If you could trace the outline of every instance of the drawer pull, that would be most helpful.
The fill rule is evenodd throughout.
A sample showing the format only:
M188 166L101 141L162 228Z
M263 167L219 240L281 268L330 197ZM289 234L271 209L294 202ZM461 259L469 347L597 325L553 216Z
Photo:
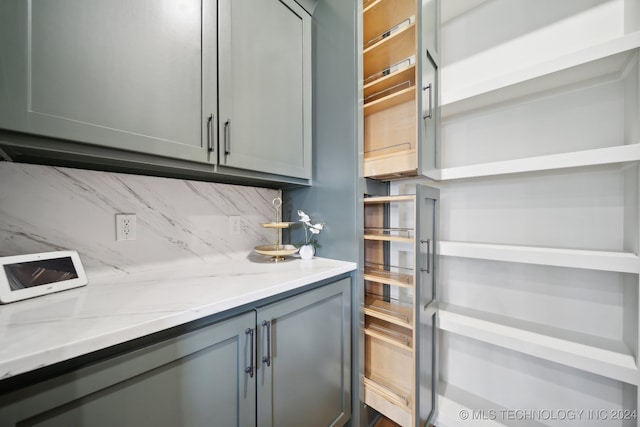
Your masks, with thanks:
M245 334L250 336L250 351L249 360L250 358L249 366L245 368L245 373L248 373L251 378L253 378L254 374L254 330L250 328L245 329Z
M423 87L423 91L429 90L429 110L428 114L424 115L423 116L423 120L430 119L432 118L432 86L431 82L429 85Z
M215 115L211 114L208 119L208 146L207 148L209 152L213 152L214 150L213 140L214 136L213 133L214 129L213 128L214 116Z
M422 244L427 244L426 266L426 269L422 268L420 268L420 272L425 272L430 275L431 263L430 261L431 257L431 243L430 239L426 239L428 240L420 240L421 245Z
M266 334L267 339L266 352L267 352L266 356L263 356L261 360L264 364L265 362L267 366L270 366L271 362L271 324L272 323L265 320L262 322L262 326L267 330Z
M224 139L225 153L223 154L227 155L231 154L230 149L231 132L230 127L230 123L231 125L230 119L227 119L224 126Z

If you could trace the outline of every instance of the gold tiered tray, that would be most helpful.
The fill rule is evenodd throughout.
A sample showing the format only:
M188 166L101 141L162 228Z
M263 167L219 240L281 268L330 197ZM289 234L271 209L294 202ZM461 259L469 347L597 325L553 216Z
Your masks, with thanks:
M254 251L259 254L266 256L271 256L271 261L276 262L280 262L285 260L287 256L295 253L299 250L295 246L287 244L280 244L280 234L282 229L288 228L297 223L294 222L284 222L280 221L280 208L283 201L278 197L273 200L272 202L276 210L276 222L262 223L260 225L265 228L271 228L275 230L275 245L267 245L255 246Z
M299 249L292 245L287 244L285 245L280 245L276 247L275 245L267 245L257 246L253 249L259 254L272 257L272 261L277 262L285 260L287 255L291 255L297 252Z

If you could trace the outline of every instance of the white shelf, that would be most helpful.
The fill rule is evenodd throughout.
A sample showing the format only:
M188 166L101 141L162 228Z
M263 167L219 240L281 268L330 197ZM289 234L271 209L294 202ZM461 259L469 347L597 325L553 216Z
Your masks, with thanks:
M439 313L439 321L441 330L464 336L505 348L523 353L634 385L639 384L639 374L634 356L624 343L588 335L504 317L465 308L442 304Z
M459 16L464 14L488 1L489 0L446 0L441 3L441 23L444 24L454 19Z
M486 244L462 242L440 241L438 245L438 255L511 262L586 269L639 274L640 270L640 257L633 253L550 248L525 246Z
M600 165L640 161L640 143L573 152L502 161L439 169L430 171L429 176L438 181L520 173Z
M467 426L475 424L485 427L501 427L510 425L502 422L506 417L502 416L502 411L507 409L507 408L451 385L443 382L439 382L438 387L438 414L434 424L440 426ZM529 419L526 425L532 427L544 426L544 424ZM474 412L485 416L483 420L472 419ZM460 415L464 416L469 415L469 419L462 419Z
M456 91L442 92L441 114L443 118L498 103L586 80L615 73L621 73L631 57L640 45L640 32L635 32L611 41L585 49L520 70L482 82L472 86L462 88ZM446 75L446 66L442 72Z

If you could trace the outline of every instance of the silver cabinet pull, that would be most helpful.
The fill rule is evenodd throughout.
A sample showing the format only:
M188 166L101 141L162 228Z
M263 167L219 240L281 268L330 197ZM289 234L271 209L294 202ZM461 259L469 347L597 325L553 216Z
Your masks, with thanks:
M430 274L430 268L431 248L431 243L430 239L426 239L428 240L420 240L421 245L422 244L427 244L427 253L426 258L427 264L426 269L422 268L420 270L421 272L425 272L429 274Z
M225 155L229 155L230 153L230 141L231 137L230 132L231 134L230 127L230 119L227 119L226 123L225 121L224 135Z
M423 115L423 120L430 119L432 118L432 85L431 83L428 85L423 87L423 91L429 90L429 111L427 115Z
M267 339L266 352L267 352L266 356L263 356L261 360L264 364L265 362L267 366L270 366L271 362L271 322L265 320L262 322L262 326L267 329L266 335Z
M208 119L208 147L207 147L209 152L213 152L214 151L213 140L213 128L214 116L215 115L211 114Z
M250 328L246 328L245 333L246 335L250 335L250 362L248 367L246 367L245 372L249 374L252 379L254 375L254 330Z

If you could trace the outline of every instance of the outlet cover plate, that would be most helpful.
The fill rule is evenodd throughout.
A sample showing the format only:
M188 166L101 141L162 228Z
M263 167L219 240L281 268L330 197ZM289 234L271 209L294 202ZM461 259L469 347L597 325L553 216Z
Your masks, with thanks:
M116 241L136 240L137 235L136 224L136 214L116 214Z

